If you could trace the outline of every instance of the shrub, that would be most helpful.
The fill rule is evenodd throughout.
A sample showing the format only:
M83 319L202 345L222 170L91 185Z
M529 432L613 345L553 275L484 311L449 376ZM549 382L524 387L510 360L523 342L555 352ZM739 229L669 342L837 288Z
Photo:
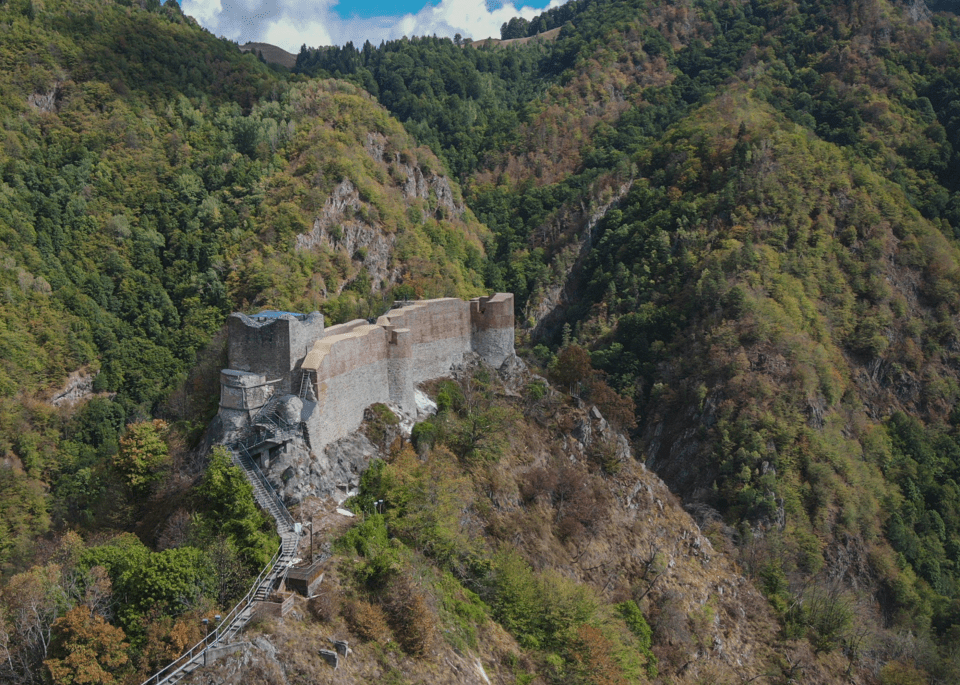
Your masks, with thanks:
M614 653L614 647L598 628L584 623L577 629L576 638L572 643L573 647L571 658L580 682L591 683L598 685L626 685L627 681Z
M361 599L352 599L345 604L344 611L344 616L352 632L361 638L368 641L385 642L390 639L391 634L388 625L386 614L381 607Z
M399 418L384 403L375 403L365 410L365 431L368 438L380 449L381 453L386 452L392 431L400 422Z
M588 447L587 454L588 459L599 467L604 474L609 475L616 475L623 469L623 463L619 458L617 441L611 438L596 440Z
M527 563L514 552L505 551L496 555L490 577L491 605L494 616L524 647L541 649L562 650L575 636L576 627L592 619L599 608L599 602L592 589L581 585L555 572L536 574Z
M879 681L881 685L922 685L928 682L928 676L923 672L918 670L912 666L899 661L891 661L882 668Z
M44 662L49 670L51 680L58 685L67 685L78 682L95 682L107 685L123 681L125 673L129 670L129 659L124 631L105 622L103 617L92 613L85 607L77 606L55 621L51 631L54 637L50 652L52 657Z
M313 617L317 620L324 623L329 623L333 621L340 612L341 606L341 596L339 590L327 590L309 599L308 604L308 609Z
M411 440L416 450L422 454L431 448L436 442L439 430L437 424L433 418L430 418L415 425L412 430L411 435Z
M636 603L631 599L615 605L617 614L622 618L633 635L637 638L639 651L646 661L645 667L647 676L652 679L656 678L658 674L657 659L651 650L652 642L652 630Z
M428 653L436 637L435 626L437 619L430 607L424 594L407 576L398 576L388 587L384 602L389 615L389 621L398 642L405 651L412 656L421 657Z
M451 410L458 411L462 409L465 401L463 392L459 386L454 381L444 380L440 384L437 396L438 413L444 413Z
M337 541L337 549L342 552L354 552L362 558L355 568L356 580L372 591L384 587L400 569L401 565L400 553L398 547L391 544L383 515L375 514L369 516L349 530L346 534Z
M596 379L589 384L589 398L597 407L603 416L615 426L626 431L635 429L637 425L635 402L631 397L619 394L614 390L602 379Z
M548 387L545 381L539 379L535 379L527 384L525 387L526 394L529 399L536 402L544 398L547 393Z

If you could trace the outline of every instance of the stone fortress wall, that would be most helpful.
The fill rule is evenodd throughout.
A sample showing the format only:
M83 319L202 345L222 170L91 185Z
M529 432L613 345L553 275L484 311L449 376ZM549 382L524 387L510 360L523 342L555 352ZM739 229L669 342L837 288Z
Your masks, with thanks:
M301 420L311 447L315 452L359 428L365 408L377 402L397 404L405 413L416 414L415 390L418 383L445 375L471 351L496 368L514 353L513 294L501 293L468 301L452 298L418 301L391 310L372 323L360 319L324 329L322 315L315 312L306 316L270 311L251 317L236 313L229 318L229 368L221 373L221 417L225 425L239 431L273 395L294 395L302 402Z
M285 312L266 311L250 317L241 313L234 313L228 319L228 356L230 368L237 371L252 372L266 376L268 381L280 380L277 388L281 393L299 393L299 373L297 367L314 341L324 334L324 317L317 311L304 317Z

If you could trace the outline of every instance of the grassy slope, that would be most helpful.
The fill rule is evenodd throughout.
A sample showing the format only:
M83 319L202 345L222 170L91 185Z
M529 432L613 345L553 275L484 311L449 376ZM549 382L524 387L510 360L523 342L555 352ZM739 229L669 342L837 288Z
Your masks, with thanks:
M276 661L265 654L261 645L219 668L247 678L282 666L286 673L322 682L353 682L390 677L399 682L473 682L479 677L464 666L478 658L491 678L520 683L651 682L656 676L670 682L739 681L764 674L784 678L791 668L819 682L838 682L847 662L836 654L815 655L805 641L777 641L776 616L755 588L740 575L717 525L701 530L659 478L636 462L610 427L530 375L512 375L507 391L489 370L472 369L455 384L445 381L432 388L444 410L429 423L432 446L418 432L418 454L398 440L390 447L386 462L367 473L354 509L369 511L355 526L333 525L336 555L327 563L319 597L280 623L268 622L253 634L263 635L280 649ZM618 603L635 599L650 622L655 667L615 611ZM327 639L349 639L354 651L335 674L317 659L311 646ZM412 596L422 598L422 612L397 611ZM488 429L476 444L468 435L477 422ZM356 619L358 602L380 622ZM375 500L382 500L383 517L370 515ZM367 427L384 444L383 428Z

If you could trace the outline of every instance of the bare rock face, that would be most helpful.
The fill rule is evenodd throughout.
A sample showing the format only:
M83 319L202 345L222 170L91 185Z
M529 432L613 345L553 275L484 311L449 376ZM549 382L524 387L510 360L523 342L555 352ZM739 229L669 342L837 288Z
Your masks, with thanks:
M312 452L302 439L298 438L286 444L277 455L271 458L264 472L286 503L291 506L298 504L308 497L331 498L339 503L357 492L360 476L372 460L379 455L379 450L362 432L358 431L329 445L319 454Z
M61 82L57 81L50 89L44 92L37 92L30 95L27 99L28 104L40 113L49 113L59 111L60 102L62 98L61 87Z
M190 674L183 682L201 685L243 685L254 682L266 685L284 685L288 683L284 667L278 657L278 649L264 636L258 636L250 642L242 642L239 649L230 651L217 660Z
M558 251L551 265L557 277L530 300L528 311L534 326L534 339L550 336L561 323L567 307L579 298L576 282L584 261L593 248L596 226L610 209L616 207L632 187L632 183L624 183L611 198L594 208L584 207L564 210L548 224L537 228L541 238L547 242L562 243L564 235L574 233L579 237L569 242Z
M367 152L375 161L385 164L390 163L405 180L399 183L405 199L419 199L431 201L431 192L438 208L442 208L447 216L461 217L465 211L464 204L457 202L447 177L435 173L429 170L425 173L420 166L402 154L388 151L386 137L378 133L368 133L365 148Z
M55 406L71 405L94 395L93 386L94 380L96 375L81 371L76 371L70 374L64 387L60 390L51 398L50 403Z
M582 458L588 449L603 447L609 450L616 461L624 462L632 456L631 448L628 440L622 433L614 429L604 418L596 406L592 406L587 414L574 428L571 433L576 442L568 447L577 452Z
M280 403L278 410L282 418L289 424L298 424L301 420L304 404L300 398L294 395L288 395Z
M415 423L436 412L436 404L418 390L416 415L406 414L396 405L387 405L399 419L397 425L385 426L380 446L371 442L362 428L328 445L320 453L314 452L303 438L295 438L282 447L278 453L271 456L264 468L264 473L287 504L292 506L301 503L306 497L331 498L340 503L357 492L361 475L375 458L382 457L386 448L399 436L408 438ZM372 414L369 407L364 418L370 421Z
M350 259L367 270L375 290L393 288L399 281L402 270L391 263L397 238L396 234L384 231L377 209L361 196L360 190L349 178L345 178L334 189L308 232L296 236L296 245L298 250L311 250L323 245L335 251L345 252ZM427 205L422 218L461 218L466 210L462 200L458 200L448 178L429 169L424 169L413 155L393 151L386 135L370 132L364 148L372 160L381 166L381 171L388 171L394 185L388 190L393 193L398 191L405 201L424 200ZM335 285L328 283L322 295L338 294L346 283Z
M324 244L335 250L343 250L351 259L362 262L376 288L381 284L394 285L399 277L399 270L390 268L391 259L397 236L384 232L374 225L372 219L366 216L365 207L357 188L349 179L345 179L334 189L309 232L296 236L297 249L308 250Z

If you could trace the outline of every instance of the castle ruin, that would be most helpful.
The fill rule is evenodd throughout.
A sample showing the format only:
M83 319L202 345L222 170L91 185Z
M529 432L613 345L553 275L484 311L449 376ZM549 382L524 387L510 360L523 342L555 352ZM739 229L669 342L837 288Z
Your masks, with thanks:
M304 442L298 460L320 460L326 447L354 432L362 422L365 409L375 403L389 404L410 416L417 415L416 390L419 383L446 375L471 352L497 369L514 354L514 297L507 292L465 301L453 297L400 304L372 323L361 319L326 328L319 312L306 315L267 310L251 317L237 312L228 318L228 368L221 372L220 420L225 441L237 441L267 471L271 460L288 450L288 443ZM329 464L313 464L308 470L315 471L332 468Z

